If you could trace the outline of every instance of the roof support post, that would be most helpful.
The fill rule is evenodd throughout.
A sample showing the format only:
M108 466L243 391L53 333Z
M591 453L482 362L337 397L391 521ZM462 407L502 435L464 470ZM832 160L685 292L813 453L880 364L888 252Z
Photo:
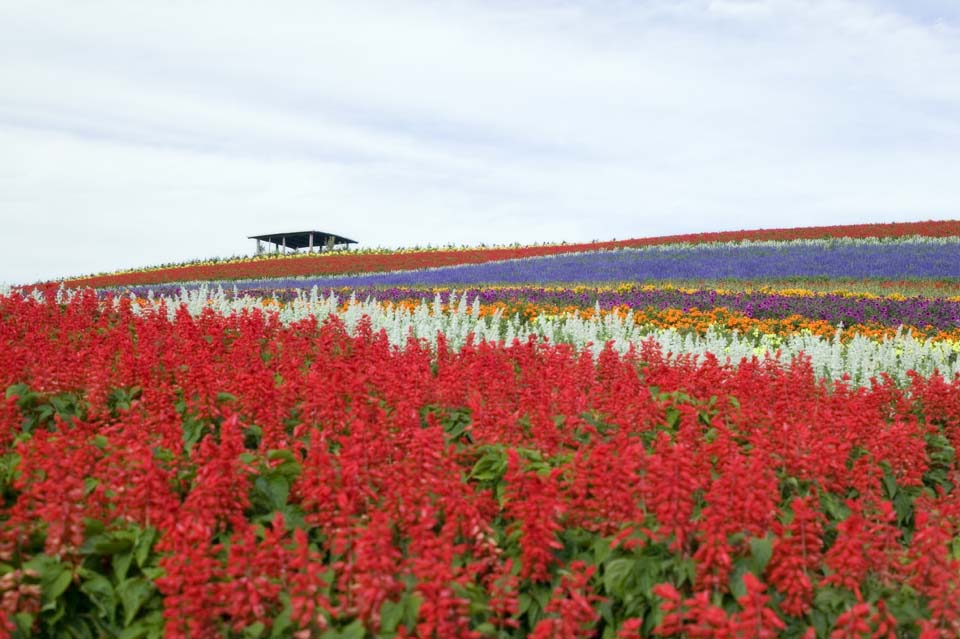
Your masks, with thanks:
M286 253L287 253L287 247L286 240L286 236L283 236L282 240L283 252Z
M261 240L257 238L256 243L256 254L259 255L262 253L262 247Z
M314 244L314 235L311 231L309 234L309 247L308 249L311 254L313 252Z

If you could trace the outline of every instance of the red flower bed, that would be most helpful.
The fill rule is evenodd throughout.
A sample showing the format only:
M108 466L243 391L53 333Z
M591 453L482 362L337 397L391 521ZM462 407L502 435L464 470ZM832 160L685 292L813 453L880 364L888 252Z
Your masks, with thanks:
M960 442L960 381L915 379L908 390L883 381L868 389L825 386L801 360L788 370L760 361L733 366L668 359L651 347L623 357L608 349L596 360L565 346L472 344L458 351L412 343L400 350L366 329L350 337L337 321L307 321L287 327L268 314L136 317L127 303L116 311L102 308L91 294L66 305L0 298L0 461L0 635L60 637L672 637L956 637L960 631L960 565L954 548L960 516L955 448Z
M79 278L67 281L68 285L100 287L207 280L269 278L418 269L577 252L684 242L696 243L750 240L776 240L815 239L827 237L896 237L914 235L937 237L960 235L960 221L931 221L925 222L770 229L689 234L593 243L513 248L439 250L403 253L367 254L342 254L276 259L260 259L229 263L175 267L154 270Z

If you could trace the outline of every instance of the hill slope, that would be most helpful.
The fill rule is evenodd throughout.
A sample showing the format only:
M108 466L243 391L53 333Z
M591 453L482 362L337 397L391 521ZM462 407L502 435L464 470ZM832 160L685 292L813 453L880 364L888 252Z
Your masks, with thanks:
M280 256L265 256L209 263L199 263L73 278L64 281L69 286L109 287L179 282L368 273L482 263L520 258L680 243L694 243L835 238L898 237L917 235L927 237L960 236L960 220L920 222L789 228L718 232L653 237L603 242L506 248L439 249L414 251L366 252L353 252Z

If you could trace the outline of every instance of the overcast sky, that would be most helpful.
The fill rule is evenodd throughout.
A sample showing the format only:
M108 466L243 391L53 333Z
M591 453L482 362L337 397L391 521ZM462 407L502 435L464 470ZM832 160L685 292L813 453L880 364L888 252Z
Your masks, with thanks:
M313 229L345 234L367 247L589 240L743 228L960 218L960 4L954 1L666 0L344 2L128 1L48 2L0 0L0 282L13 283L253 251L252 234Z

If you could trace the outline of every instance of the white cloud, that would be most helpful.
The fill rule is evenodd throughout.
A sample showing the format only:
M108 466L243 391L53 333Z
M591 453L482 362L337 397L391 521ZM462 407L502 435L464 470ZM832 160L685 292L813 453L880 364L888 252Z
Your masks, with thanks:
M918 4L778 0L708 0L629 2L293 2L256 9L228 2L135 4L101 0L68 6L27 2L0 6L4 35L0 42L0 213L6 242L0 256L0 281L14 282L251 250L246 235L280 229L317 228L355 237L366 246L591 239L719 229L957 217L960 190L953 172L960 154L960 43L955 14L933 0Z

